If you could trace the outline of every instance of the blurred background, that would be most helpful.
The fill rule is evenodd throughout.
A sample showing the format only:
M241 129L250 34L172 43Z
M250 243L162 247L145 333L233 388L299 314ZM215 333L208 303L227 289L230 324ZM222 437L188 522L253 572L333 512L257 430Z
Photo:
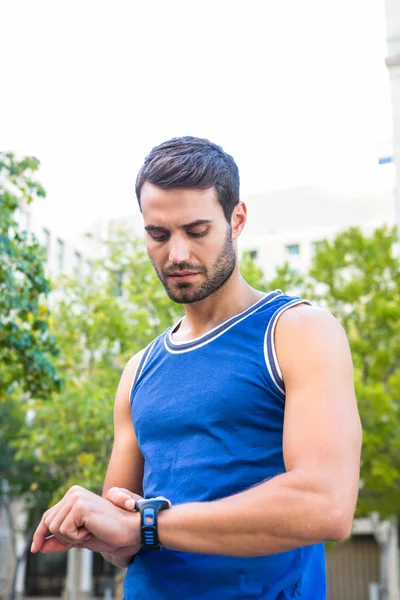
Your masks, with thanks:
M400 413L400 0L319 0L164 2L4 0L0 1L0 359L0 598L120 598L123 573L87 550L74 549L64 555L30 555L29 550L33 527L44 510L75 483L100 493L113 441L112 408L120 373L129 358L179 317L182 310L167 299L144 252L141 216L135 199L134 184L138 169L153 146L171 137L186 135L208 137L234 156L241 173L242 199L248 204L249 220L240 242L243 276L258 289L278 288L302 295L331 310L345 326L354 358L356 387L364 431L359 501L352 536L344 542L327 546L328 600L399 600Z

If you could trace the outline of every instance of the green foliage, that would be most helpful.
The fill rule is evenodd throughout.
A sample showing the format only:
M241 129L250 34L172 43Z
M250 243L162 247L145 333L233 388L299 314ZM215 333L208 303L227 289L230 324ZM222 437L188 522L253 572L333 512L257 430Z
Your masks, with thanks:
M298 294L300 290L304 289L305 283L303 275L292 269L287 261L283 265L276 268L275 276L268 283L268 289L272 290L279 289L289 294Z
M254 288L266 292L270 289L265 279L264 274L261 268L257 265L256 261L252 258L248 252L244 252L240 262L240 269L242 277Z
M35 397L47 397L51 391L60 385L54 365L53 357L58 353L53 336L49 332L48 312L43 298L49 294L49 284L44 273L44 252L36 240L25 231L20 230L15 219L15 214L20 204L32 202L36 196L44 196L44 190L38 183L32 180L32 175L38 168L38 161L33 158L26 158L19 162L14 159L13 155L0 153L0 346L0 401L4 401L7 395L13 387L18 386L19 390Z
M337 235L333 241L324 243L317 251L309 271L302 281L296 282L300 294L331 310L344 326L350 343L355 369L355 385L363 427L363 446L361 468L361 486L357 514L367 514L373 510L383 515L399 514L400 501L400 271L396 230L385 228L378 228L371 236L364 235L359 228L352 228ZM286 280L277 278L272 285L285 289Z
M39 489L42 485L43 475L48 473L52 481L52 497L47 500L54 504L72 485L79 484L97 493L101 491L105 468L111 453L113 437L113 397L118 381L118 374L116 371L110 381L105 374L102 378L98 372L92 379L88 378L71 382L62 394L55 394L50 401L38 401L35 406L36 413L34 425L30 430L30 436L20 444L20 454L29 453L29 447L34 443L37 449L37 456L33 478L33 489Z
M369 376L365 383L360 380L361 371L356 371L356 390L361 412L364 432L361 473L361 486L358 508L359 514L366 514L375 511L384 516L399 515L400 484L400 367L394 375L389 376L388 380L380 382Z
M26 414L30 402L38 398L48 398L53 391L60 389L60 382L54 362L58 349L49 328L49 312L45 301L50 289L44 271L44 251L33 236L20 229L17 222L17 212L19 208L45 195L43 188L32 178L39 165L38 160L30 156L18 162L11 153L0 153L0 369L0 470L3 478L7 479L8 494L15 495L28 491L31 480L32 466L35 460L32 448L21 461L16 461L14 444L20 440L26 428Z
M316 282L323 282L325 288L315 294L317 298L321 298L340 320L347 331L354 361L356 389L364 431L361 471L361 486L358 509L361 514L375 510L384 515L397 514L400 506L400 385L400 264L397 255L397 237L395 229L379 228L368 238L356 227L338 235L332 243L326 243L324 250L317 253L309 276Z

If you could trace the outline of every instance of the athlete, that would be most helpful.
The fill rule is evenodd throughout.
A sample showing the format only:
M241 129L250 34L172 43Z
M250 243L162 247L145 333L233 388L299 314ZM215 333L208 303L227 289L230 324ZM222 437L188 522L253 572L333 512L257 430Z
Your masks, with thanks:
M101 497L74 485L61 501L44 514L33 539L32 551L55 552L78 546L98 551L117 566L128 567L124 583L125 600L217 600L305 598L319 600L326 598L324 541L345 539L350 534L358 492L361 430L353 384L352 361L346 336L340 324L329 312L275 289L266 294L250 287L239 274L237 241L246 223L246 206L239 198L239 174L234 160L220 147L204 139L185 137L168 141L153 149L138 174L136 192L143 216L149 257L170 299L184 305L185 316L128 362L120 380L115 403L115 441Z

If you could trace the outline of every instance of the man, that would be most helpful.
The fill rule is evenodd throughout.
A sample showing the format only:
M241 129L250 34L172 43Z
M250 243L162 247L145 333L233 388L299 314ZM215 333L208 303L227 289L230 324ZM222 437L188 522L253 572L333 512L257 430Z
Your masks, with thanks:
M203 139L186 137L171 140L153 149L139 172L136 190L144 221L149 256L171 300L184 304L186 316L127 363L117 391L115 405L115 440L102 498L79 487L72 488L58 504L45 513L34 537L32 551L61 551L77 545L101 552L114 564L128 568L124 585L125 599L271 599L302 598L322 600L326 595L323 541L344 539L350 534L358 490L361 431L353 385L352 364L347 339L340 325L327 311L311 306L307 301L275 291L265 294L250 287L239 274L237 241L246 223L246 205L239 201L239 174L234 160L219 147ZM148 502L134 504L144 496Z

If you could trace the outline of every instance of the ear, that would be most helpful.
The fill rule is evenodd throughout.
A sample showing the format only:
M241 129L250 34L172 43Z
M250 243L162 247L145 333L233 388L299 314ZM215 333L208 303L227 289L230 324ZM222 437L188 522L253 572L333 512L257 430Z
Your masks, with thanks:
M232 216L231 220L232 232L232 240L237 239L241 233L245 225L247 218L247 205L243 202L239 202L235 207Z

